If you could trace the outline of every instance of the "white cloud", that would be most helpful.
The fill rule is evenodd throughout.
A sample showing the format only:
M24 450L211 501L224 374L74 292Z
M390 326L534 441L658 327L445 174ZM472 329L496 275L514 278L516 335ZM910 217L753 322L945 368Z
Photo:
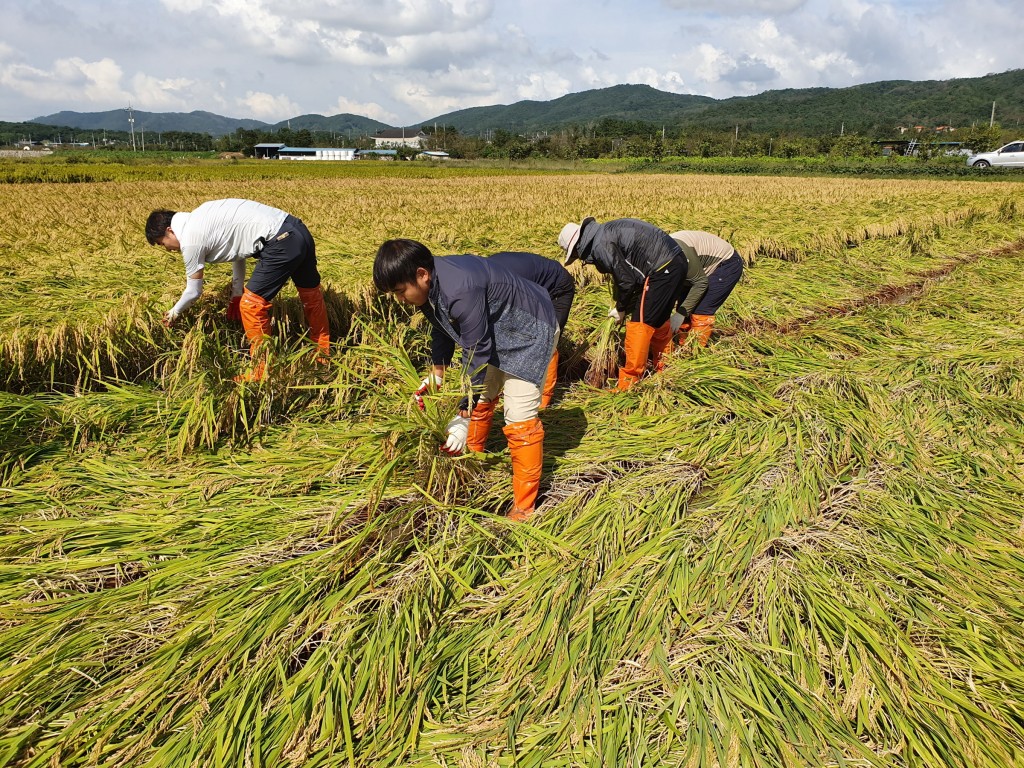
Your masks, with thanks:
M687 93L688 86L683 75L678 72L670 70L663 70L646 67L634 70L627 74L626 82L631 83L648 85L659 90L675 93Z
M515 100L535 100L542 101L554 99L566 94L572 87L571 80L554 72L530 73L526 78L526 82L520 82L515 88Z
M789 13L803 6L807 0L662 0L667 7L680 10L719 14L738 15L768 15Z
M275 122L295 116L302 112L299 106L285 95L281 94L277 96L262 92L247 91L245 97L237 99L238 105L246 107L248 116L265 121Z
M391 96L406 108L406 112L418 116L411 121L407 120L399 121L411 123L423 119L473 106L493 104L493 90L487 89L473 96L472 92L456 87L453 95L449 87L442 90L434 88L431 83L405 76L395 76L388 89Z
M389 124L397 124L399 117L376 102L359 102L340 96L333 105L326 108L323 114L327 116L344 113L367 117Z
M287 5L288 15L313 20L326 27L377 33L388 36L418 35L439 32L467 31L478 27L492 15L493 0L377 0L371 3L364 0L293 0Z
M128 101L131 95L121 87L122 69L111 59L105 58L98 61L88 62L76 57L55 60L51 70L44 70L22 63L9 64L0 69L0 83L15 91L38 101L63 101L107 106Z
M246 46L255 52L297 62L316 62L330 57L349 64L396 67L421 63L426 57L438 67L471 49L480 49L486 33L480 28L491 16L491 0L328 0L294 0L285 6L266 0L215 0L211 3L192 0L162 0L164 6L174 13L199 16L210 29L243 38Z
M161 4L166 8L172 12L189 13L195 12L203 9L207 4L206 0L161 0Z
M181 110L190 111L190 100L194 96L196 81L188 78L168 78L162 79L150 76L139 72L132 78L133 102L136 107L150 111L170 111Z
M161 0L157 3L119 3L115 19L102 0L78 0L68 14L47 13L39 3L8 3L0 30L0 119L20 119L56 109L87 110L120 107L129 101L146 110L202 110L274 120L325 109L361 114L392 124L411 124L454 110L529 99L541 100L627 82L641 82L666 91L724 98L777 88L840 87L879 80L971 77L1019 66L1019 4L1010 0L976 0L969 13L951 0L667 0L561 0L289 0Z

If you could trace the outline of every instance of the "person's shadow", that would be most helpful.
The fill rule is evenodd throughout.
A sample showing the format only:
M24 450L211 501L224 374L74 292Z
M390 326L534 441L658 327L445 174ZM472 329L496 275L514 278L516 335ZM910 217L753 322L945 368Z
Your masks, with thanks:
M548 470L570 451L576 448L581 442L587 430L588 422L583 408L579 406L561 407L556 404L540 412L545 432L544 447L545 469Z
M565 454L578 446L585 435L588 423L583 409L579 406L563 407L556 403L538 413L545 431L543 444L545 473L549 472ZM491 429L487 442L487 451L491 453L499 453L507 449L507 442L500 427ZM495 416L495 426L500 425L502 421L500 410Z
M543 446L543 468L539 489L538 504L542 506L548 493L551 489L554 472L563 457L579 445L586 433L588 424L583 408L579 406L562 406L556 402L538 413L545 431ZM487 442L487 451L491 453L501 453L507 451L507 441L501 429L492 429ZM501 417L496 414L495 423L501 423Z

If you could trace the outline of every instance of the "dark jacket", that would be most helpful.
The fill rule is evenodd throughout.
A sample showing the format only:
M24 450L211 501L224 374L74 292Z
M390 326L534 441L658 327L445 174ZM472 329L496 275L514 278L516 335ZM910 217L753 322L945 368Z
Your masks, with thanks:
M557 261L529 252L500 252L488 257L491 261L499 264L520 277L537 284L546 290L551 299L559 329L564 332L575 296L575 282L568 270Z
M570 273L558 261L528 252L499 252L488 257L492 263L497 263L520 277L535 283L544 288L552 298L557 296L575 293L575 283Z
M630 311L641 293L645 280L654 272L676 259L685 264L685 259L678 244L666 233L657 227L645 221L627 218L613 220L600 224L592 221L584 227L579 239L577 247L580 259L586 264L592 264L602 273L612 275L615 290L616 308L623 313Z
M678 306L680 313L687 318L699 304L709 288L709 280L704 270L702 260L695 249L687 244L676 241L683 253L687 264L687 273L680 287Z
M421 307L432 326L432 362L436 365L451 365L456 343L463 348L466 368L471 375L474 386L482 386L487 364L542 387L554 348L557 323L549 296L541 286L523 279L488 259L472 255L435 257L428 302Z

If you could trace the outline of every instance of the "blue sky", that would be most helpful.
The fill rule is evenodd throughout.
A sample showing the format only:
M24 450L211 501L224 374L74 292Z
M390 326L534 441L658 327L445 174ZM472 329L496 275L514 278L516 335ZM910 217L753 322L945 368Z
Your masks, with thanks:
M971 3L864 0L562 0L73 0L0 0L0 120L24 120L62 110L99 111L132 105L145 111L206 111L273 122L305 113L364 115L392 125L413 124L453 110L529 99L548 100L570 93L624 83L644 83L666 91L724 98L784 88L838 87L889 79L922 80L978 76L1024 66L1020 52L1021 17L1018 0L975 0Z

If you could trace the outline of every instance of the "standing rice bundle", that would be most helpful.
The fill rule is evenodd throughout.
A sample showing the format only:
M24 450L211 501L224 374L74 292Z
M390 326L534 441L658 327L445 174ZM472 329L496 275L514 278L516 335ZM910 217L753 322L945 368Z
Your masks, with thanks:
M619 349L620 345L619 322L611 318L607 318L598 328L595 342L587 353L588 367L584 379L587 384L596 388L603 389L609 377L613 376L617 370L619 362Z

